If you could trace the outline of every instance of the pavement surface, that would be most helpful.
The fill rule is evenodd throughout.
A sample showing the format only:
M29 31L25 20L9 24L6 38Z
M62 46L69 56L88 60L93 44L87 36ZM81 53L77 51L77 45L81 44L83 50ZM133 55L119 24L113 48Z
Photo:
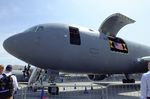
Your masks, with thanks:
M44 89L44 95L43 93L44 98L42 99L139 99L140 95L140 82L136 82L135 84L123 84L120 82L101 82L103 83L98 82L94 83L90 82L74 82L72 83L58 83L57 86L59 86L59 91L58 95L53 95L48 93L47 88L46 86ZM21 87L17 94L15 94L14 99L41 99L42 89L38 89L35 93L33 90L34 89L27 88L25 84L20 84Z

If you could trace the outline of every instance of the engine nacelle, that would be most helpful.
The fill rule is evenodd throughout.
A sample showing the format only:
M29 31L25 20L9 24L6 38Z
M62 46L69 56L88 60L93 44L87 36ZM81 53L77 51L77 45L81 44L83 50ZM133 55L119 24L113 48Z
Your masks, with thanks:
M107 76L103 74L96 75L92 74L94 75L88 75L88 78L93 81L97 81L104 80L106 77L107 79Z

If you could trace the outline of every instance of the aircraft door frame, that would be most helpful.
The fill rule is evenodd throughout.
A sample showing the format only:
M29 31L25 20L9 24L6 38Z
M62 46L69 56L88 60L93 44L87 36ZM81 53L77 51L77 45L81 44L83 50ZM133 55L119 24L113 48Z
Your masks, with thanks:
M108 36L109 46L111 51L124 53L128 53L128 49L127 45L123 40L123 39L116 37Z

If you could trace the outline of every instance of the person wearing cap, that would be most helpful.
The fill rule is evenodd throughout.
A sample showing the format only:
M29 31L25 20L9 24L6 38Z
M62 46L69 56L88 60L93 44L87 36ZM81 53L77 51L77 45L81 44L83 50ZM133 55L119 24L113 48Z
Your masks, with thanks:
M15 93L18 89L18 84L16 76L12 74L12 65L7 65L5 71L4 75L5 74L7 76L11 76L13 81L13 85L14 91ZM9 99L13 99L13 96L9 98Z
M140 91L141 89L141 99L150 99L150 61L148 64L148 72L147 72L142 75L141 82L141 86L140 84L141 88Z

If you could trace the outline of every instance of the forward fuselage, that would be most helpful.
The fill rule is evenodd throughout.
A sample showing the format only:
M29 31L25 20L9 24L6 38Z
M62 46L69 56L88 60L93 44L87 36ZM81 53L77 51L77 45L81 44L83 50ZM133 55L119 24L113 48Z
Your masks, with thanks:
M132 73L138 73L146 71L147 66L147 62L138 62L137 59L144 56L149 56L150 54L150 49L149 47L138 44L124 40L123 41L125 42L120 44L125 44L126 47L122 47L119 45L115 45L116 42L113 42L112 45L119 48L119 50L113 50L112 51L109 37L102 33L89 29L72 26L61 24L42 24L44 25L39 25L32 28L22 33L18 34L15 35L7 39L4 43L4 47L9 53L22 60L33 65L46 69L51 69L60 71L71 72L84 73L107 74ZM121 41L123 39L117 38ZM121 52L124 51L125 49L125 52Z

